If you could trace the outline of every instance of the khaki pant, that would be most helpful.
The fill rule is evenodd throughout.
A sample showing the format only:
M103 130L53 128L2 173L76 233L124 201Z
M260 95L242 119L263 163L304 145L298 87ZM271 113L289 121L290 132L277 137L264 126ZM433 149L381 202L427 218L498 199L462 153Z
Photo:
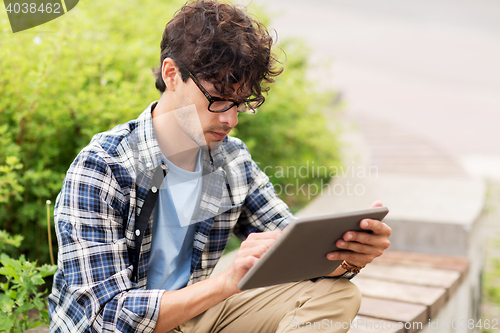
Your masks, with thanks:
M193 333L245 333L326 332L348 332L349 324L358 312L361 300L361 295L357 287L347 279L341 278L339 279L321 279L314 282L306 281L250 290L232 296L194 318L188 321L172 332Z

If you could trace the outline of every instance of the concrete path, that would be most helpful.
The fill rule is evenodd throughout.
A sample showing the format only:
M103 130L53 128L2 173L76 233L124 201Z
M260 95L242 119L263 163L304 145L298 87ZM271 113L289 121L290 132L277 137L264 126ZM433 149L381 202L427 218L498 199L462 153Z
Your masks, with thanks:
M493 0L427 0L417 1L385 0L274 0L270 1L252 0L258 4L263 4L273 18L269 27L276 29L280 39L293 36L304 38L314 51L315 64L324 65L329 58L334 64L329 72L322 65L313 73L321 82L342 92L348 105L347 113L358 118L365 116L388 124L432 143L436 148L455 158L469 173L478 174L500 179L500 78L500 2Z

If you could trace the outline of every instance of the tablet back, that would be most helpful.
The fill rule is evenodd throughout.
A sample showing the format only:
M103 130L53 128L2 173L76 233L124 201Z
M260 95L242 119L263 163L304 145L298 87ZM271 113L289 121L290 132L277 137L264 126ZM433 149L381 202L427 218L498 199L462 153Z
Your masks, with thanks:
M242 290L309 279L330 274L339 266L342 261L331 261L326 258L327 253L338 250L335 244L337 240L341 238L346 231L364 231L359 226L360 220L367 218L382 220L389 211L385 206L352 212L338 213L298 219L290 223L283 233L248 272L238 284L238 288Z

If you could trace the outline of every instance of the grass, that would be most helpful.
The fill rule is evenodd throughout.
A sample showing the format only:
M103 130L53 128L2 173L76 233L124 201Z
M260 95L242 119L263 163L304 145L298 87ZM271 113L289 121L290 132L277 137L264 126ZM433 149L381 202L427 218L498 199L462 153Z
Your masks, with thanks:
M488 189L486 208L486 227L491 235L487 241L485 264L483 273L482 314L483 324L487 319L491 325L496 323L496 329L483 327L482 333L489 333L498 332L500 327L500 183L496 183L490 182Z

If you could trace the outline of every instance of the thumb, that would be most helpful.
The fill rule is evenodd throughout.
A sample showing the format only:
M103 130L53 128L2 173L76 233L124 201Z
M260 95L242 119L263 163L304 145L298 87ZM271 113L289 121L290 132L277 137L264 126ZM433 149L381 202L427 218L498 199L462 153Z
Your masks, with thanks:
M373 202L370 208L381 207L383 206L382 202L377 200L376 202L375 200L374 204Z

